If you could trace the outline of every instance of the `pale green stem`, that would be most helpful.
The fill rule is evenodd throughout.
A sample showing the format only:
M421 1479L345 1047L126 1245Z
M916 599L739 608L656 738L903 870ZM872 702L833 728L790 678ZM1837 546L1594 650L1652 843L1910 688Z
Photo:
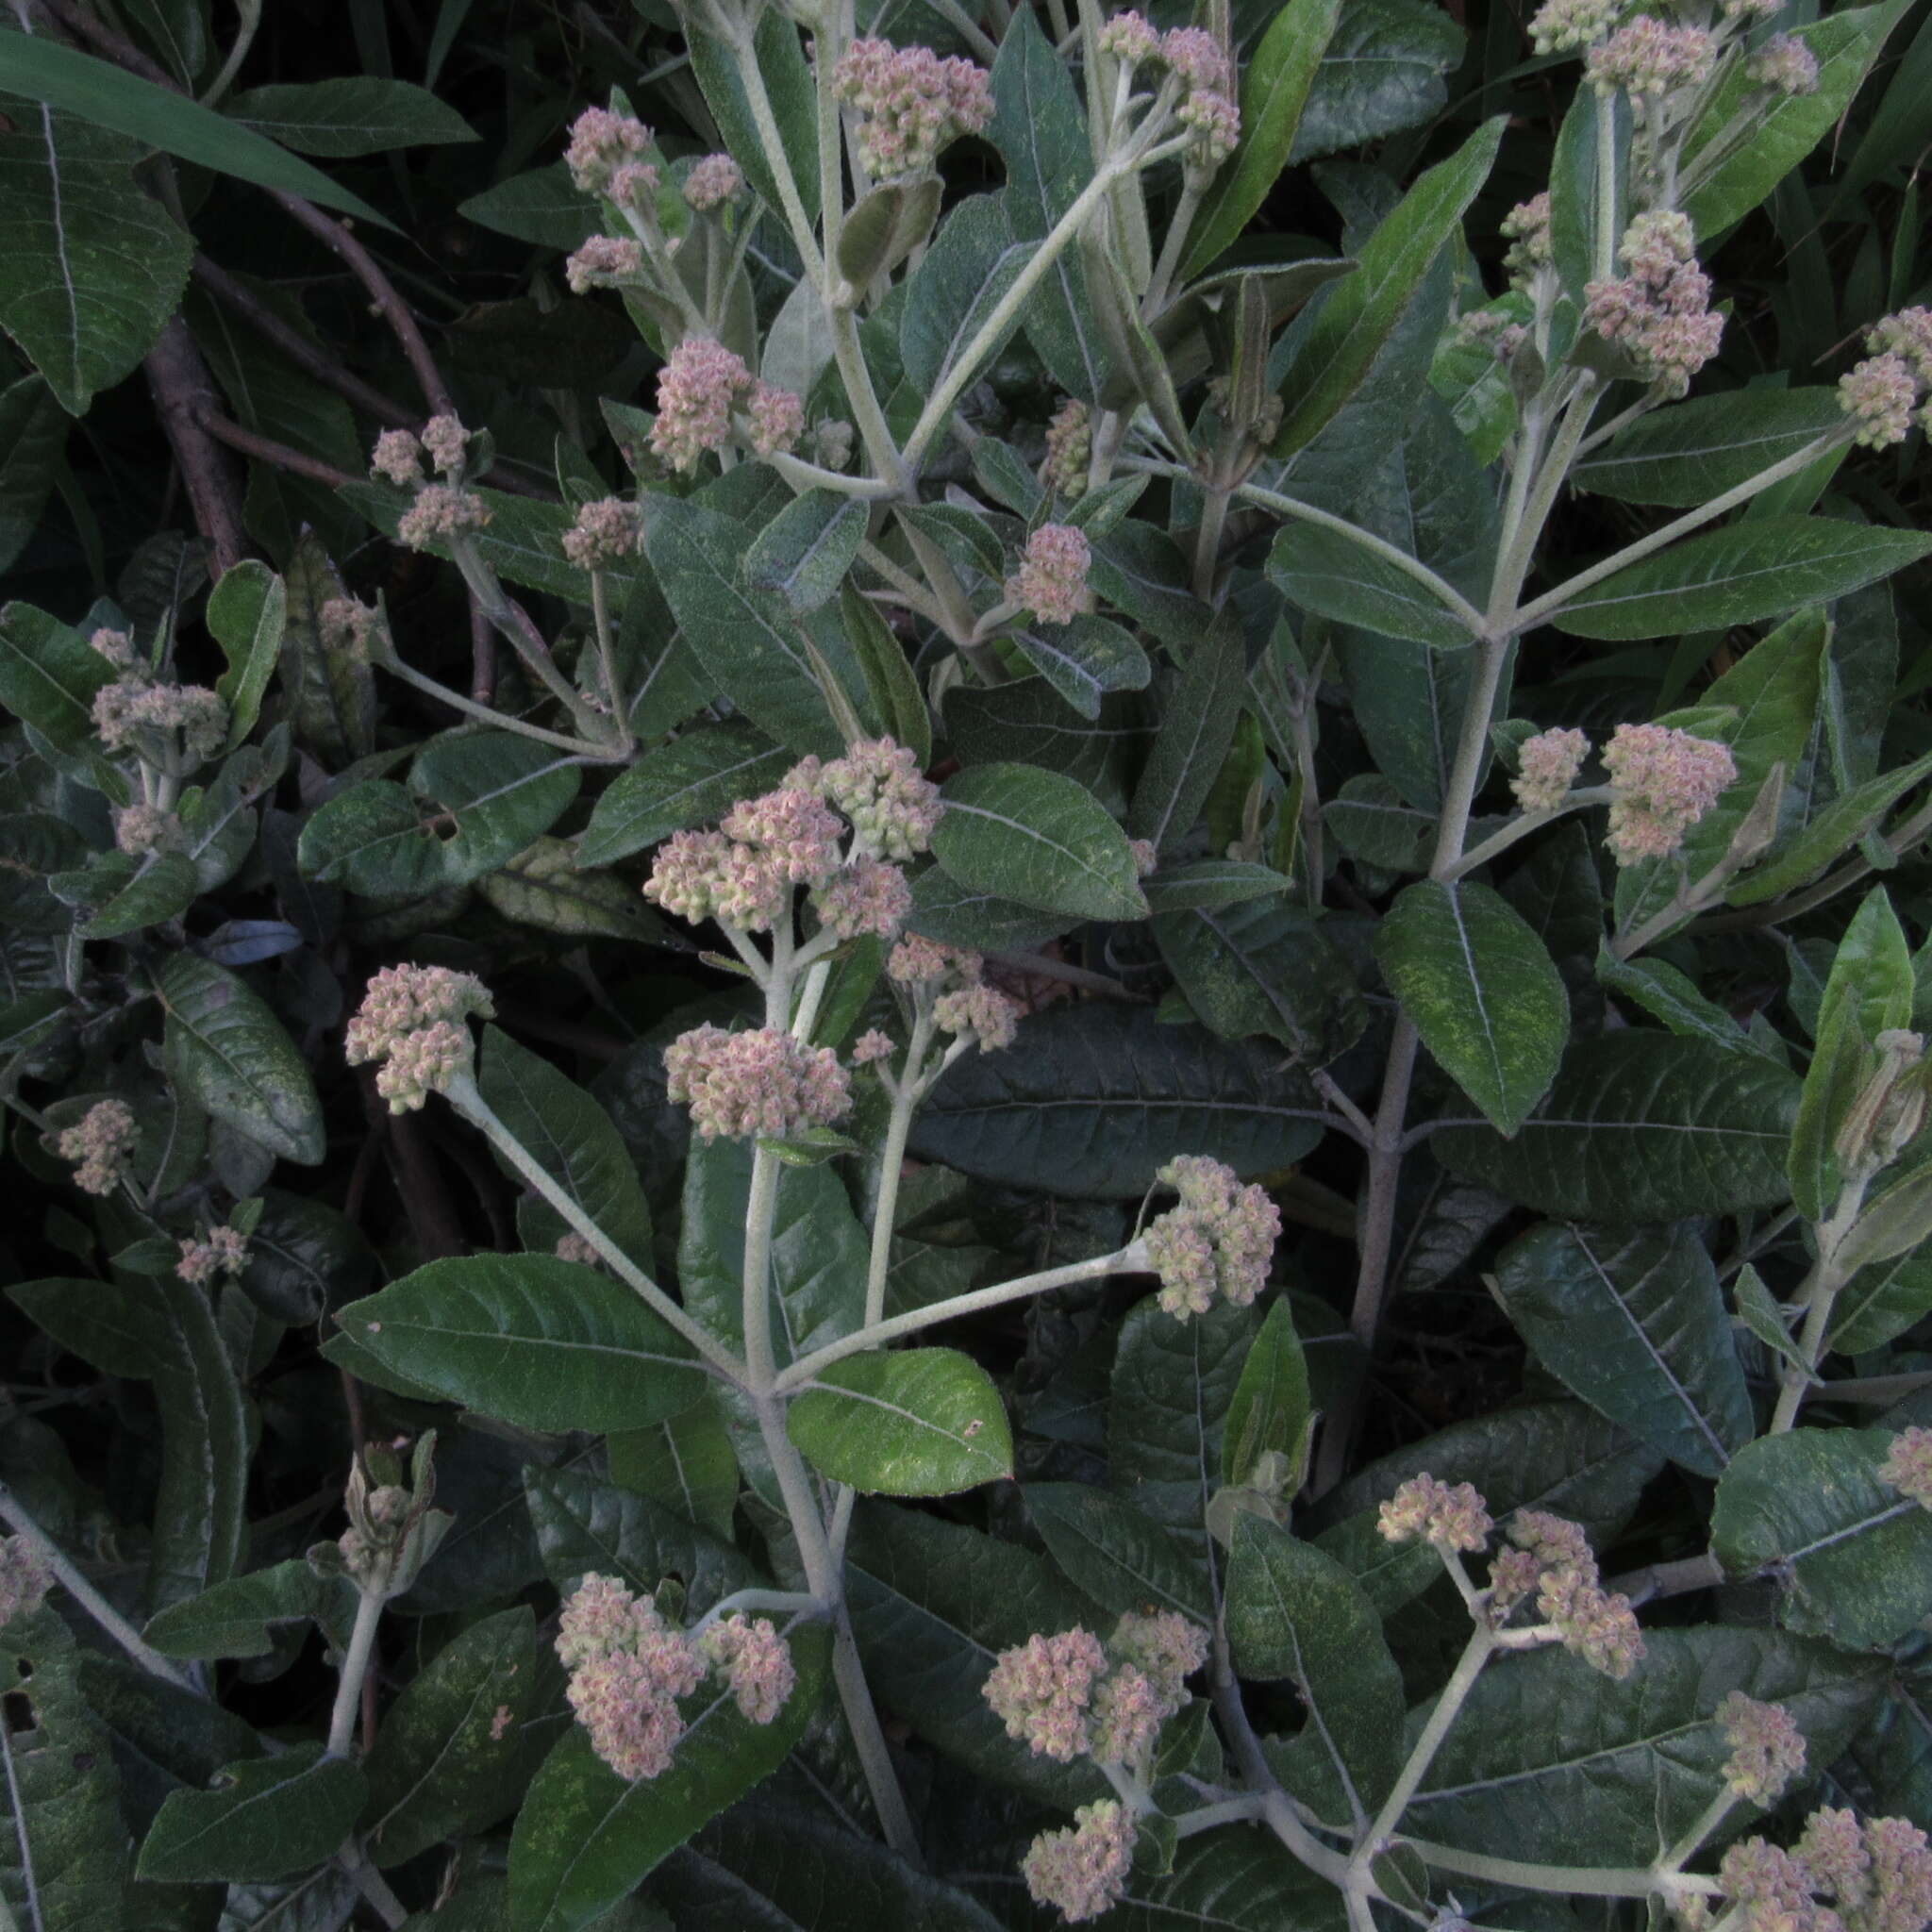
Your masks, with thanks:
M25 1539L90 1618L134 1661L145 1671L195 1696L205 1695L201 1686L181 1667L154 1649L108 1601L47 1535L11 1490L0 1482L0 1520Z
M616 642L610 613L606 574L598 569L591 573L592 613L607 701L610 706L612 722L619 734L619 748L627 756L634 743L627 721L629 708L625 694L619 690L616 658Z
M250 49L259 26L262 9L262 0L238 0L238 30L222 68L200 99L201 107L214 108L226 94Z
M760 1611L788 1616L823 1617L827 1614L827 1607L822 1599L813 1594L748 1587L717 1600L691 1628L689 1634L694 1637L732 1614Z
M742 1291L747 1383L756 1395L774 1389L775 1372L770 1327L770 1279L772 1235L782 1165L776 1154L761 1143L755 1151L746 1212Z
M810 1382L828 1366L850 1356L876 1348L924 1328L1080 1281L1108 1274L1146 1272L1147 1264L1144 1241L1137 1241L1109 1255L1069 1264L956 1296L867 1325L804 1357L778 1374L773 1386L774 1393L787 1394Z
M348 1756L361 1694L386 1598L382 1591L364 1587L359 1596L350 1637L342 1660L332 1712L326 1750L328 1757L339 1758Z
M1715 1831L1738 1802L1736 1795L1726 1787L1716 1794L1698 1818L1674 1844L1659 1858L1655 1869L1659 1877L1678 1873L1699 1848Z
M880 1158L880 1180L873 1222L863 1325L870 1327L883 1321L899 1190L910 1126L924 1088L922 1079L925 1052L932 1037L933 1024L929 1008L923 1002L915 1016L912 1034L904 1063L905 1074L896 1091Z
M363 1897L377 1913L391 1932L407 1924L411 1915L375 1866L353 1844L339 1856L339 1859Z
M1801 1291L1807 1310L1806 1321L1795 1345L1804 1366L1788 1362L1782 1369L1780 1393L1768 1431L1771 1435L1791 1430L1824 1355L1826 1332L1836 1299L1845 1282L1836 1257L1860 1212L1869 1185L1869 1176L1855 1176L1843 1182L1830 1217L1817 1227L1817 1258Z
M1192 571L1192 592L1201 602L1212 605L1219 570L1221 550L1230 498L1228 491L1209 486L1205 492L1201 521L1196 532Z
M658 289L675 305L688 331L700 337L715 335L715 325L705 308L693 298L677 265L665 245L665 238L654 216L647 219L627 207L621 212L643 250L655 273Z
M1490 632L1500 630L1508 610L1513 607L1524 566L1517 560L1528 503L1536 483L1544 420L1541 398L1531 398L1524 407L1499 535L1497 555L1485 623Z
M1594 279L1607 280L1614 276L1617 240L1616 210L1618 182L1615 148L1615 95L1598 92L1595 103L1596 167L1598 208L1594 238Z
M1205 180L1197 182L1193 169L1185 172L1182 192L1165 236L1162 250L1141 305L1141 320L1152 323L1165 308L1170 284L1180 264L1183 251L1205 189Z
M1534 483L1507 555L1500 563L1492 588L1491 614L1493 628L1500 612L1515 606L1549 515L1564 484L1601 393L1593 376L1585 372L1566 409L1546 455L1537 463Z
M1351 1870L1365 1868L1368 1861L1394 1831L1496 1646L1495 1636L1485 1624L1475 1626L1449 1680L1441 1692L1391 1791L1357 1847L1351 1862Z
M625 755L607 745L556 732L483 706L421 674L396 657L378 659L386 671L443 704L491 727L520 735L569 754L600 762L611 762Z
M1184 1839L1227 1824L1261 1821L1266 1806L1266 1793L1241 1795L1210 1804L1179 1815L1172 1820L1177 1837Z
M1716 1893L1716 1880L1680 1874L1665 1877L1645 1868L1630 1868L1549 1865L1468 1852L1458 1847L1405 1836L1402 1842L1434 1868L1484 1882L1543 1892L1599 1897L1641 1897L1658 1894Z
M1523 812L1461 857L1441 875L1447 880L1454 880L1488 863L1525 837L1574 810L1608 802L1614 793L1609 786L1574 789L1557 807L1546 810Z
M777 185L782 208L808 276L824 298L827 291L827 269L799 192L757 58L753 31L758 9L748 9L735 42L738 68L766 162Z
M1850 425L1825 432L1790 456L1565 581L1516 612L1509 626L1519 634L1542 623L1576 596L1807 468L1850 438Z
M19 1853L19 1873L27 1913L28 1932L42 1932L45 1923L42 1913L34 1860L34 1845L24 1825L27 1814L22 1793L10 1740L10 1721L0 1717L0 1769L4 1769L9 1817L14 1824ZM4 1901L0 1901L0 1912L5 1912L6 1932L15 1932L15 1923Z
M953 620L924 587L919 584L870 540L861 543L860 556L865 564L891 588L892 600L924 616L951 637Z
M896 494L898 486L889 480L874 476L861 476L830 470L781 451L774 451L766 459L791 488L799 493L816 488L864 500L876 500Z
M747 1367L664 1292L525 1149L484 1100L472 1074L463 1072L452 1079L444 1093L458 1112L483 1131L515 1169L597 1253L601 1260L698 1353L717 1373L742 1386L747 1380Z

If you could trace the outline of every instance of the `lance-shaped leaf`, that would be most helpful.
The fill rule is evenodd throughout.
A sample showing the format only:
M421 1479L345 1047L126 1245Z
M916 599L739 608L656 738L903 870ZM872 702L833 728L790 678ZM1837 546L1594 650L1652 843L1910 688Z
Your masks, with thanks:
M1279 532L1270 554L1268 575L1289 599L1307 611L1341 624L1443 649L1465 647L1472 638L1468 626L1420 581L1392 563L1337 532L1311 525L1291 523Z
M1201 1624L1212 1621L1211 1603L1191 1553L1182 1551L1166 1529L1124 1498L1083 1483L1028 1484L1024 1492L1028 1512L1048 1550L1072 1582L1096 1602L1115 1612L1139 1611L1153 1607L1178 1612Z
M305 1871L332 1857L354 1824L366 1798L367 1785L361 1769L345 1758L327 1757L320 1741L301 1743L275 1757L242 1759L225 1767L211 1791L175 1790L167 1800L142 1845L136 1869L140 1879L162 1883L269 1881Z
M867 1493L922 1496L952 1493L1012 1475L1012 1436L998 1391L986 1373L969 1356L946 1348L857 1355L824 1369L790 1405L786 1427L792 1441L820 1473Z
M1004 763L968 767L943 787L945 808L933 837L933 853L945 872L960 885L999 893L1019 903L1092 919L1131 921L1146 911L1127 836L1090 791L1066 775L1027 765Z
M91 733L93 695L115 678L113 669L81 634L33 606L16 602L0 608L0 704L19 721L31 725L62 750L73 747Z
M614 1483L573 1470L532 1466L523 1472L525 1498L545 1574L560 1591L569 1592L590 1573L620 1577L636 1594L648 1595L668 1576L677 1576L685 1587L689 1611L700 1615L722 1597L758 1581L752 1562L729 1542L702 1530L663 1505Z
M1224 1482L1235 1486L1248 1482L1263 1456L1283 1457L1291 1469L1299 1465L1314 1418L1307 1363L1289 1299L1284 1295L1272 1306L1247 1353L1239 1382L1229 1402L1223 1443L1222 1470Z
M1575 466L1571 477L1576 488L1625 501L1685 508L1699 505L1771 467L1845 422L1836 389L1817 386L1794 390L1754 390L1694 397L1642 417Z
M740 720L686 731L625 769L599 798L578 845L579 861L588 866L608 865L682 828L716 819L739 800L774 787L795 760L794 755Z
M288 595L283 580L258 560L248 558L227 571L208 598L207 624L227 656L228 667L215 688L230 708L229 747L234 747L249 735L260 711L261 701L279 654L288 615Z

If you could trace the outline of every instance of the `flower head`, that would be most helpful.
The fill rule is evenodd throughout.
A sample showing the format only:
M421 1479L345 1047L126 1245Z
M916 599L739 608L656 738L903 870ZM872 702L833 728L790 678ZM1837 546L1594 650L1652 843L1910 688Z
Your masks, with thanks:
M706 1676L707 1661L685 1635L666 1624L651 1600L636 1598L617 1580L591 1574L565 1605L556 1648L572 1675L566 1695L577 1720L588 1731L593 1751L619 1775L633 1780L658 1776L668 1766L685 1727L676 1700L691 1693Z
M1034 531L1027 541L1020 572L1007 584L1007 595L1042 623L1063 625L1093 608L1094 598L1086 582L1092 554L1085 533L1071 525L1048 524Z
M483 499L474 493L446 484L429 484L421 489L398 524L398 540L408 547L420 550L488 525L492 515Z
M617 287L640 277L643 260L641 243L635 239L599 236L589 238L566 259L565 270L567 283L573 293L583 294L595 288Z
M748 1620L740 1612L710 1625L696 1641L700 1653L721 1671L741 1713L753 1724L770 1724L783 1708L796 1684L796 1673L787 1642L768 1619Z
M1116 1800L1103 1800L1076 1808L1074 1827L1044 1833L1035 1839L1021 1866L1031 1896L1039 1903L1056 1907L1070 1924L1097 1918L1124 1897L1137 1830L1133 1813Z
M911 890L901 868L883 860L860 857L837 873L813 892L812 904L824 926L844 940L872 935L886 939L895 938L912 909Z
M113 815L114 835L116 849L132 857L142 857L152 852L176 850L185 842L185 832L180 818L175 813L150 805L135 804L116 810Z
M696 923L712 918L745 931L769 930L789 912L792 887L759 849L729 840L720 830L677 832L658 850L643 894L675 916Z
M1691 225L1680 212L1660 210L1639 214L1624 232L1621 251L1628 274L1624 278L1593 281L1586 286L1585 322L1607 341L1624 342L1652 379L1681 395L1690 377L1716 352L1724 325L1723 316L1709 309L1710 280L1697 266Z
M1102 28L1099 39L1101 48L1130 68L1158 58L1161 37L1141 13L1126 9L1110 17Z
M422 466L422 446L412 433L405 429L393 428L380 432L373 448L372 474L404 489L425 480Z
M197 687L149 681L136 675L103 687L93 695L92 719L97 735L108 751L118 751L132 747L178 757L198 765L218 754L226 741L229 725L228 707L215 691Z
M132 1173L132 1157L140 1135L132 1109L123 1100L107 1099L94 1104L75 1125L61 1130L55 1144L59 1158L76 1164L74 1181L83 1191L99 1196L108 1195Z
M849 1078L833 1049L808 1046L782 1028L768 1027L731 1034L708 1023L680 1036L665 1051L668 1098L690 1107L693 1126L704 1139L790 1136L804 1127L828 1124L845 1112L850 1103Z
M879 1029L874 1028L862 1033L853 1044L852 1058L856 1065L868 1065L890 1059L896 1051L895 1044L889 1035Z
M1547 190L1514 207L1500 225L1500 233L1512 243L1505 258L1505 268L1508 272L1513 288L1528 291L1539 272L1551 266L1554 260L1551 229L1551 198Z
M1879 1477L1919 1506L1932 1511L1932 1428L1915 1424L1894 1435L1889 1453L1877 1471Z
M1525 813L1557 809L1573 785L1591 748L1588 737L1574 728L1553 728L1537 734L1524 741L1519 751L1519 773L1509 787Z
M828 879L839 867L844 826L815 792L802 788L783 788L734 805L720 822L720 831L731 841L758 846L778 877L790 885L818 885Z
M888 960L888 975L900 984L917 987L935 984L955 974L967 983L978 979L981 970L980 956L930 939L920 933L911 933L895 946Z
M1185 1698L1183 1680L1207 1663L1210 1646L1208 1632L1180 1612L1128 1612L1122 1615L1107 1643L1109 1655L1146 1675L1164 1707L1163 1719L1178 1710Z
M1896 352L1907 362L1922 388L1932 387L1932 308L1913 307L1885 316L1866 335L1866 346L1871 352Z
M933 1022L941 1032L971 1037L986 1053L1009 1047L1015 1040L1021 1010L1017 1003L997 990L979 982L941 994L933 1005Z
M207 1285L220 1274L232 1278L241 1274L247 1263L249 1241L239 1229L225 1225L211 1229L206 1240L182 1239L178 1243L180 1257L175 1271L177 1277L192 1285Z
M57 1579L38 1543L24 1533L0 1539L0 1628L38 1609Z
M1210 167L1217 167L1233 154L1240 140L1241 121L1239 107L1229 94L1206 88L1192 90L1184 98L1176 111L1177 122L1194 131L1197 158Z
M979 132L991 117L992 104L987 71L959 58L942 58L923 45L902 49L882 39L863 38L853 41L835 70L834 86L838 98L854 109L858 119L857 142L859 163L874 178L891 178L930 172L940 151L960 135Z
M144 669L142 660L131 636L127 633L103 626L95 629L89 638L89 646L109 664L125 675L130 672L139 673Z
M318 639L325 652L343 654L358 662L366 661L369 646L378 628L378 612L352 597L334 597L325 600L316 613Z
M1618 1679L1627 1676L1645 1653L1641 1633L1626 1596L1603 1591L1597 1564L1580 1525L1548 1512L1524 1508L1516 1512L1507 1527L1510 1541L1535 1563L1538 1610L1559 1636L1565 1647L1606 1674ZM1505 1571L1506 1589L1492 1588L1492 1604L1506 1616L1523 1593L1512 1571Z
M1705 816L1738 774L1728 746L1698 738L1678 729L1654 724L1619 724L1603 755L1614 791L1607 844L1619 864L1629 865L1644 858L1666 856L1679 849L1686 832Z
M826 762L808 758L787 774L785 786L811 791L824 798L851 823L856 851L863 855L905 861L927 850L943 806L938 788L924 777L916 755L889 737L853 741L842 756Z
M608 497L583 505L577 511L572 529L564 533L559 542L568 560L585 570L602 570L636 558L641 541L641 513L639 506L618 497Z
M1624 0L1547 0L1529 22L1529 32L1535 51L1541 55L1579 52L1607 35L1624 8Z
M352 1065L381 1061L375 1088L395 1114L422 1108L430 1092L445 1091L452 1078L470 1065L474 1048L466 1023L471 1017L492 1018L495 1010L487 989L473 975L446 968L400 965L380 970L369 982L363 1002L345 1031L345 1058Z
M1747 58L1744 70L1748 78L1789 97L1815 93L1819 83L1819 61L1808 46L1791 35L1775 35Z
M788 452L795 445L805 426L804 401L794 392L759 379L753 384L751 399L746 413L752 429L751 443L758 456L768 458L775 453Z
M728 154L715 153L705 157L692 167L683 185L683 192L688 205L696 211L704 212L741 196L745 188L744 176L739 165Z
M595 1267L602 1265L602 1257L593 1243L585 1237L574 1230L568 1230L558 1237L553 1251L555 1257L577 1265Z
M1911 411L1920 392L1920 384L1907 358L1891 350L1861 361L1838 380L1840 406L1856 424L1854 441L1873 449L1886 448L1904 441L1910 428Z
M982 1688L983 1696L1015 1740L1026 1742L1033 1752L1065 1763L1090 1750L1091 1738L1089 1716L1095 1687L1108 1668L1108 1658L1099 1640L1080 1626L1056 1635L1034 1634L1024 1644L1001 1653Z
M468 432L453 413L441 413L429 418L421 434L421 443L439 474L454 476L462 471L470 439Z
M1217 1295L1240 1307L1252 1303L1263 1286L1281 1224L1279 1210L1258 1185L1242 1186L1234 1171L1208 1158L1183 1156L1158 1169L1157 1179L1179 1192L1179 1206L1153 1221L1144 1237L1149 1262L1160 1278L1159 1306L1177 1319L1208 1312Z
M1787 1708L1754 1699L1740 1690L1732 1690L1718 1707L1717 1717L1731 1750L1722 1772L1726 1785L1735 1795L1761 1807L1772 1806L1806 1767L1806 1740Z
M573 125L565 159L574 182L580 192L595 194L608 193L617 171L635 162L651 147L652 131L637 119L594 108L585 110Z
M1188 26L1172 29L1162 37L1159 52L1161 60L1190 92L1206 90L1226 94L1234 85L1233 68L1221 42L1211 32L1202 27Z
M1586 79L1602 95L1622 90L1634 95L1661 95L1681 88L1702 87L1714 71L1718 45L1716 38L1707 28L1693 25L1671 27L1651 15L1640 15L1590 50L1586 62Z
M1485 1548L1493 1525L1483 1498L1469 1482L1450 1486L1424 1473L1402 1483L1392 1496L1381 1503L1377 1524L1380 1534L1391 1543L1420 1539L1443 1551L1473 1553Z
M1064 495L1077 495L1085 487L1091 457L1091 413L1088 405L1076 399L1068 399L1057 412L1046 429L1045 479L1049 487Z
M754 382L742 358L713 339L687 335L672 352L658 376L657 418L650 432L653 452L673 468L688 473L694 470L704 452L721 447L729 434L731 411Z

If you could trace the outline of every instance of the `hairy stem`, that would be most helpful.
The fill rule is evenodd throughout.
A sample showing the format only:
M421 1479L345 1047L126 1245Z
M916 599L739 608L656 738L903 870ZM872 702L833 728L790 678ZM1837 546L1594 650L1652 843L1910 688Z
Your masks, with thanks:
M1494 1633L1485 1624L1476 1624L1450 1678L1438 1698L1386 1801L1359 1842L1351 1868L1362 1868L1393 1831L1453 1726L1464 1704L1496 1647Z
M1816 1228L1817 1258L1800 1293L1807 1313L1796 1344L1803 1364L1788 1362L1781 1369L1780 1391L1768 1433L1785 1433L1793 1427L1825 1352L1826 1333L1835 1303L1845 1278L1837 1262L1837 1254L1860 1213L1870 1178L1858 1176L1844 1181L1830 1217Z
M380 1591L364 1588L360 1594L349 1641L342 1659L332 1710L326 1751L329 1757L344 1757L348 1753L386 1597Z
M1716 1880L1680 1874L1665 1876L1646 1868L1557 1866L1467 1852L1461 1848L1405 1836L1403 1842L1436 1869L1489 1883L1531 1890L1597 1897L1641 1897L1660 1894L1715 1893Z

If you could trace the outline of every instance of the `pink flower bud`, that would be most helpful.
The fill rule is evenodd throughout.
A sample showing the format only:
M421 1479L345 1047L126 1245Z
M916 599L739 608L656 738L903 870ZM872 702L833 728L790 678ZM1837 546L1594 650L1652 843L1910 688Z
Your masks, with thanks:
M616 287L639 278L643 263L641 245L636 239L597 236L589 238L566 260L566 280L573 293L583 294L595 288Z
M1070 398L1058 411L1047 428L1045 479L1050 488L1064 495L1076 496L1084 491L1091 457L1091 416L1088 404Z
M942 1032L974 1038L983 1052L999 1051L1013 1044L1021 1013L1018 1004L1004 993L981 983L941 994L933 1006L933 1022Z
M567 559L583 570L604 570L636 558L641 546L642 528L641 507L620 498L608 497L586 504L578 509L573 526L559 541Z
M1932 1511L1932 1428L1914 1424L1894 1435L1888 1456L1877 1471L1879 1478L1923 1507Z
M849 1077L832 1049L806 1045L784 1029L768 1027L733 1034L708 1024L679 1037L665 1052L668 1098L690 1107L693 1127L705 1139L790 1136L804 1127L826 1125L845 1113L850 1104Z
M912 908L911 890L901 869L884 860L860 858L835 874L813 894L812 902L824 925L846 941L869 934L890 940L898 934Z
M720 1669L742 1715L755 1724L769 1724L778 1716L796 1685L796 1674L788 1644L767 1618L749 1621L741 1614L735 1614L711 1625L697 1641L700 1652Z
M471 492L442 484L428 484L419 491L409 509L403 515L398 527L398 540L408 547L423 550L439 541L446 541L460 535L486 527L492 515L481 498Z
M1519 752L1519 775L1511 781L1511 790L1524 812L1548 811L1560 807L1589 754L1590 741L1581 730L1552 728L1525 740Z
M1806 1766L1806 1740L1788 1710L1781 1706L1756 1700L1738 1690L1728 1693L1715 1713L1732 1751L1724 1767L1724 1783L1734 1794L1762 1808L1774 1805Z
M1021 570L1007 585L1007 595L1042 623L1062 625L1093 608L1094 598L1086 582L1092 553L1085 533L1071 525L1049 524L1033 532L1026 544Z
M616 169L646 153L652 142L651 130L634 118L594 108L585 110L573 125L566 160L575 185L582 192L600 195L608 191Z
M1107 1655L1098 1639L1079 1626L1057 1635L1035 1634L1023 1645L1001 1652L981 1691L1014 1740L1027 1742L1034 1753L1066 1763L1090 1749L1089 1712L1095 1686L1108 1666Z
M650 433L653 452L673 468L688 473L694 470L704 452L722 446L729 433L731 410L752 384L750 373L741 357L712 339L689 335L674 349L658 377L657 419Z
M742 194L745 187L744 177L739 164L727 154L719 153L707 156L694 165L684 183L683 193L689 206L699 212L708 211Z
M454 414L442 413L431 417L422 431L421 440L424 449L440 474L453 476L460 472L464 463L470 435Z
M1137 1830L1133 1813L1116 1800L1102 1800L1077 1808L1074 1827L1040 1835L1023 1859L1022 1870L1031 1896L1041 1904L1056 1907L1069 1923L1081 1923L1100 1916L1124 1896Z
M1919 384L1905 356L1890 351L1861 361L1838 381L1840 407L1857 425L1853 441L1871 449L1886 448L1904 441L1910 428L1911 411L1919 394Z
M1261 1187L1241 1185L1237 1174L1220 1162L1199 1157L1180 1157L1159 1169L1156 1178L1179 1192L1180 1206L1152 1222L1144 1237L1150 1264L1160 1278L1159 1306L1178 1320L1208 1312L1217 1295L1237 1306L1250 1305L1263 1287L1281 1225L1279 1211Z
M240 1275L247 1265L248 1241L240 1231L227 1225L212 1228L205 1241L181 1240L178 1244L180 1257L175 1272L181 1280L194 1286L208 1285L219 1274L232 1278Z
M887 178L930 172L940 151L961 134L977 133L991 117L992 106L987 72L964 58L941 58L925 46L901 49L879 38L855 39L835 68L835 92L858 117L857 145L860 165L873 177Z
M1728 747L1659 724L1618 725L1603 756L1614 791L1607 844L1619 864L1631 864L1647 858L1667 856L1680 848L1685 833L1706 814L1738 774Z
M132 1156L140 1136L131 1108L119 1099L107 1099L93 1105L75 1125L61 1130L55 1143L59 1158L77 1164L74 1181L83 1191L98 1196L109 1195L132 1172Z
M1468 1482L1450 1486L1424 1473L1401 1484L1393 1495L1381 1504L1378 1515L1379 1533L1391 1543L1422 1539L1440 1550L1474 1553L1485 1548L1493 1524L1481 1495Z
M393 428L380 432L374 446L371 473L404 489L423 481L422 447L415 437L408 430Z

